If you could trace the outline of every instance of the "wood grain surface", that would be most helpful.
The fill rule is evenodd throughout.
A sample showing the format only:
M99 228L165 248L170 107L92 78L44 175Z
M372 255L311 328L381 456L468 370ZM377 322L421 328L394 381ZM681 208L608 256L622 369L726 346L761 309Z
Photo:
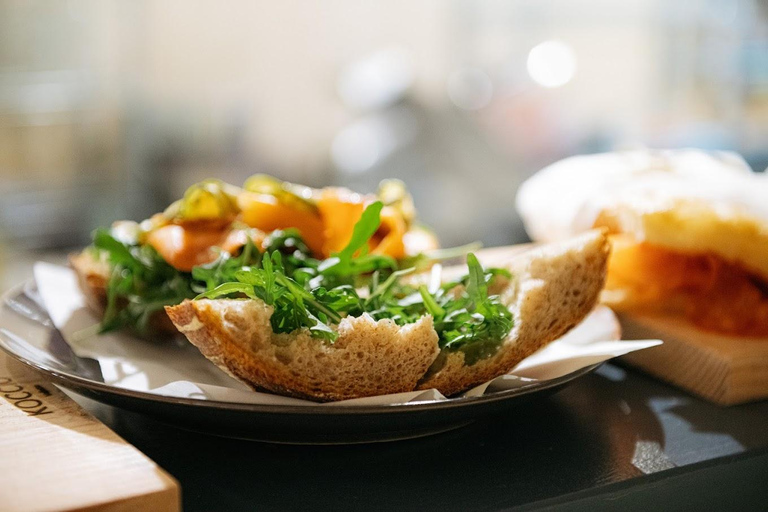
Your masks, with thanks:
M663 345L623 356L622 360L655 376L715 403L722 405L733 405L768 398L768 339L748 339L707 333L673 318L620 314L624 339L641 338L658 338L664 341Z
M4 512L59 511L137 511L160 512L180 510L180 493L176 481L140 452L82 409L79 405L39 375L0 351L0 472L0 510Z

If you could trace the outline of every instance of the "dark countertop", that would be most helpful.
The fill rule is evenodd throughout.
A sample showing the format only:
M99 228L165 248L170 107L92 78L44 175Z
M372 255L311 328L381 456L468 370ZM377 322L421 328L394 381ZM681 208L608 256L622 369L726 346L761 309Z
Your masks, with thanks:
M78 401L180 481L185 511L232 510L504 510L509 508L575 510L614 509L631 510L666 509L681 510L762 510L768 500L768 401L727 408L712 405L631 370L610 363L554 395L454 431L420 439L377 444L338 446L290 446L220 438L181 430L79 397Z

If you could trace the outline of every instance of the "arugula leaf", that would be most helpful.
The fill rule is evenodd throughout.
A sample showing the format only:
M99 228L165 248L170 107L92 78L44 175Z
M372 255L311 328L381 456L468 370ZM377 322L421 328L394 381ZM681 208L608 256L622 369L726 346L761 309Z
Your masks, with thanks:
M351 260L355 252L367 244L370 239L378 229L381 223L380 214L384 204L380 201L376 201L366 207L357 223L354 226L352 235L346 247L339 252L338 256L341 261L347 261Z
M302 287L292 279L284 275L279 273L275 275L277 281L288 289L294 296L298 302L302 305L305 303L337 323L341 320L341 316L337 312L332 309L327 307L323 304L315 299L314 295Z
M200 281L206 284L203 286L193 282L192 288L199 293L215 288L222 283L234 281L235 273L245 266L251 265L258 261L260 257L259 251L255 246L249 236L245 245L241 251L240 255L234 257L225 251L221 251L217 259L210 263L198 266L193 268L191 273L193 281Z
M350 241L342 250L325 260L315 259L296 229L276 230L265 239L263 255L250 240L236 256L223 251L214 262L194 268L191 273L181 272L168 265L151 246L128 245L116 239L106 229L94 233L94 248L106 257L113 269L107 288L107 306L102 324L102 331L129 326L140 332L147 331L153 313L168 305L177 304L188 298L260 299L274 309L270 321L274 333L288 333L304 328L314 337L332 343L339 337L335 326L346 316L359 316L366 313L376 320L389 319L399 325L414 323L425 315L432 315L441 350L464 352L467 365L495 353L513 327L512 315L498 297L488 295L488 283L497 276L511 277L505 269L483 269L474 253L467 253L468 274L460 279L437 286L415 285L405 280L405 276L415 271L415 267L399 268L392 257L368 253L368 243L380 226L381 201L367 206L355 227ZM362 298L357 290L366 288L367 292ZM448 251L444 256L455 256L458 251ZM419 267L424 261L414 260Z
M325 275L349 280L359 275L385 269L393 271L397 269L397 263L395 259L389 256L381 254L367 254L368 242L378 229L380 225L380 215L383 205L381 201L376 201L365 208L360 218L353 228L353 232L349 242L342 250L320 263L317 270Z
M152 314L167 305L173 305L195 296L190 275L178 271L166 263L158 253L150 246L127 245L114 238L106 229L94 232L94 248L105 257L112 267L111 276L106 286L107 303L100 327L101 332L127 327L132 328L142 335L147 335Z
M321 338L327 341L331 342L335 341L338 337L338 333L335 331L328 325L310 313L309 312L308 317L311 321L314 321L314 325L309 328L310 332L313 336Z
M391 293L400 278L413 272L414 268L410 268L406 269L400 270L394 272L382 283L378 285L378 272L374 274L375 278L375 281L372 285L370 294L365 303L366 308L372 308L380 307L386 300Z
M237 282L227 282L229 283L224 283L209 291L202 293L195 297L195 299L199 299L206 298L211 299L234 294L242 294L255 300L256 296L253 292L253 286L245 283Z
M419 293L423 300L424 305L427 311L435 318L441 318L445 316L445 311L437 302L434 298L429 292L425 284L419 287Z
M273 259L271 255L265 252L262 259L262 264L263 272L262 272L264 284L263 289L263 300L268 304L273 305L275 301L275 288L276 278L273 269ZM280 253L272 253L277 255Z
M475 255L472 253L467 254L468 275L467 294L476 304L481 304L487 296L487 287L484 274L483 269Z
M441 348L452 350L461 350L465 352L465 361L471 365L480 358L489 356L499 348L508 335L514 325L513 318L508 308L500 301L498 296L489 296L487 283L496 275L511 276L507 270L495 269L485 272L473 253L467 255L468 273L463 279L446 284L441 290L444 303L440 305L447 311L444 316L436 318L436 329L440 337ZM444 299L447 293L462 285L466 288L459 296L448 300Z
M291 228L283 230L275 230L266 238L263 244L265 252L272 253L277 251L281 253L283 265L289 274L295 274L298 270L302 270L301 283L317 274L314 270L320 262L313 258L309 248L301 237L300 233L297 229Z
M111 235L107 229L99 229L95 231L93 238L95 247L106 252L108 257L108 261L114 265L122 265L133 269L142 265L126 246Z

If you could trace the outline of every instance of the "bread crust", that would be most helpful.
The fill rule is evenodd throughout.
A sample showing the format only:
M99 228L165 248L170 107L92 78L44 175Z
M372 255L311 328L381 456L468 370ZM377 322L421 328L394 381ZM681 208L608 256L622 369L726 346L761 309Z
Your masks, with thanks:
M76 274L78 284L85 298L87 306L101 317L104 313L107 303L107 284L110 278L111 268L107 262L97 259L90 250L85 250L79 253L71 254L68 259L69 265ZM178 335L178 331L164 310L159 310L150 316L148 335L166 337Z
M85 298L87 306L102 316L107 303L107 297L106 288L109 277L109 266L103 262L96 259L89 251L86 250L79 253L70 255L68 259L69 265L74 271L76 275L78 284Z
M332 344L313 337L304 329L288 334L273 334L269 320L273 309L259 300L222 299L187 301L166 309L172 321L205 356L227 373L255 389L320 401L329 401L411 391L438 354L438 337L430 317L426 316L415 323L400 327L389 319L374 321L369 315L353 318L344 318L338 327L339 338Z
M736 153L680 149L676 150L639 150L569 157L546 167L524 182L517 192L516 205L529 235L536 241L557 241L593 228L607 227L613 234L625 235L639 243L645 243L683 254L712 254L727 262L738 264L768 282L768 173L755 173Z
M502 299L512 312L515 324L509 336L494 355L470 365L466 365L464 353L459 351L446 351L429 373L418 385L418 389L436 388L448 397L509 372L525 358L561 336L581 321L596 305L605 280L607 260L610 250L606 235L601 231L593 231L564 242L536 247L508 261L506 265L514 275L514 280L501 293Z
M463 352L440 351L431 316L425 316L416 323L400 327L388 320L375 321L368 315L356 318L344 318L339 326L339 339L332 344L311 337L305 329L286 334L273 334L269 320L273 309L261 301L224 299L187 301L166 309L171 320L204 355L227 373L255 389L320 401L329 401L433 388L449 396L508 372L524 358L559 337L583 319L595 306L604 281L609 244L603 231L592 231L567 242L537 247L513 256L505 265L516 275L501 291L502 299L515 316L515 327L495 355L471 365L465 365Z

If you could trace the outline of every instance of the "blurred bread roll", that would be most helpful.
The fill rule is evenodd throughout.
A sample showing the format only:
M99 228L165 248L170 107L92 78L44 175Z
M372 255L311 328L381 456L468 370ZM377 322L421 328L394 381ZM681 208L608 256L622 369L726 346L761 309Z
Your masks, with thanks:
M657 313L683 317L703 330L744 337L768 337L768 175L755 173L736 153L692 150L641 150L571 157L556 163L538 172L520 187L516 203L528 233L536 241L556 241L599 226L610 231L613 246L603 301L619 311Z

